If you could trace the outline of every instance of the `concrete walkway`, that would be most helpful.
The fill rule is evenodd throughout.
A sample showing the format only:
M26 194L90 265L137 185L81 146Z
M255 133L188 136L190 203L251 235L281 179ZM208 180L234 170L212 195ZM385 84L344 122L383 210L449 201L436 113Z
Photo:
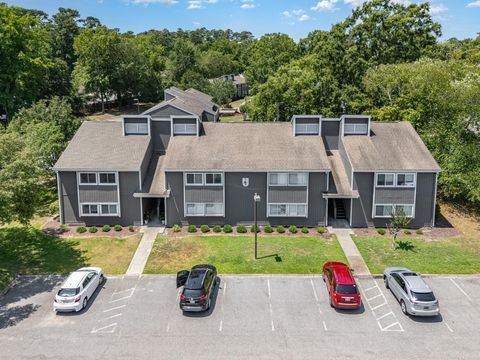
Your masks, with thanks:
M159 233L163 233L165 231L165 227L148 227L144 226L140 231L144 233L141 241L135 253L127 270L126 275L137 275L142 274L146 264L156 238Z
M330 233L335 234L350 264L354 271L354 274L363 276L371 274L364 260L355 244L350 235L354 232L349 228L337 228L329 227L327 228Z

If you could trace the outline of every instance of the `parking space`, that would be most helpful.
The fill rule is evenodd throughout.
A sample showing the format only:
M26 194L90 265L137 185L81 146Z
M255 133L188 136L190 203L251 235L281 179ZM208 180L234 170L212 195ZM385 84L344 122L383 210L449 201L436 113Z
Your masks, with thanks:
M50 356L59 357L63 355L62 349L51 345L59 341L66 346L84 345L83 358L123 358L154 356L161 352L167 358L177 358L179 354L188 355L198 347L215 356L198 356L195 352L195 358L231 358L241 355L247 358L311 358L320 348L323 354L359 358L370 358L399 346L399 341L407 341L411 346L402 350L402 354L392 354L389 358L398 359L415 356L415 345L428 348L430 356L437 358L455 358L459 353L463 359L474 358L480 349L479 343L480 313L473 300L480 296L480 277L434 277L425 279L440 300L441 316L427 319L417 319L403 315L398 303L381 279L365 278L357 279L364 303L361 309L354 311L337 310L330 307L326 288L320 276L222 276L214 292L211 310L204 313L182 313L178 305L179 293L175 286L175 276L144 275L111 277L95 294L86 309L76 314L55 315L52 309L52 298L61 279L55 277L27 279L0 300L0 345L11 358Z

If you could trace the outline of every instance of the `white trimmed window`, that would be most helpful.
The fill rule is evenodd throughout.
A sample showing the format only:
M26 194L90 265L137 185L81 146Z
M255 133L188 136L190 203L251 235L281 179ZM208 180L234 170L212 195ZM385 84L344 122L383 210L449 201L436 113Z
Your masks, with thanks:
M295 134L309 134L318 135L319 133L319 123L295 123Z
M101 207L101 215L118 215L118 208L117 204L102 204Z
M223 203L211 203L207 204L203 203L187 203L186 208L185 215L188 216L223 216Z
M125 123L125 133L127 134L131 134L148 135L148 123Z
M205 185L222 185L222 173L206 173L205 176Z
M104 185L115 185L117 184L116 177L116 173L100 173L98 174L99 180L99 184Z
M187 134L192 135L190 134L196 135L197 133L197 125L196 123L194 124L174 124L173 126L174 134Z
M379 187L394 187L395 185L395 174L393 173L381 173L377 174L376 186Z
M81 207L81 216L119 216L119 205L116 203L101 204L101 203L94 204L88 203L82 203L80 209Z
M396 211L401 208L404 212L407 217L413 217L413 212L414 206L412 205L402 205L386 204L382 204L380 205L376 205L375 208L375 217L380 218L390 218L392 214Z
M306 217L307 208L307 204L269 204L269 216L274 217Z
M97 174L93 172L88 172L90 173L80 173L79 176L79 184L82 185L86 185L97 184Z
M368 131L368 125L366 124L344 124L344 134L347 135L366 135Z
M186 184L189 185L197 185L195 186L203 185L203 174L201 173L187 173L186 176Z
M269 186L307 186L307 173L270 173L269 176Z
M415 174L413 173L398 173L396 183L398 187L415 187Z
M99 214L98 209L98 205L96 204L83 204L81 205L82 215L87 215L98 216Z

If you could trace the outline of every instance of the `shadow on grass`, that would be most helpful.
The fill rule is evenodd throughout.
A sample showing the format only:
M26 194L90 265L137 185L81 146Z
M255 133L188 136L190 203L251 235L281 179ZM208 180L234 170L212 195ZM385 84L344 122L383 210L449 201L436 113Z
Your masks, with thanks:
M272 257L274 257L276 262L282 262L282 258L277 254L270 254L272 255L267 255L258 257L256 258L257 260L264 259Z
M417 252L415 246L411 241L405 240L399 240L401 241L397 241L397 249L405 251Z

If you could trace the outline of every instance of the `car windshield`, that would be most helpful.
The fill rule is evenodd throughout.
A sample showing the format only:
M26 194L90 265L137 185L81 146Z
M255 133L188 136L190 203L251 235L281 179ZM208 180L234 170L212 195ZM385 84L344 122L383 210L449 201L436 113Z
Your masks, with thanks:
M58 296L67 297L71 297L77 295L79 292L79 288L63 288L59 290L58 295Z
M424 293L420 293L411 291L412 296L413 300L425 302L435 301L436 300L434 295L432 292Z
M199 297L203 294L203 290L201 289L185 289L183 294L184 294L185 298L186 297L192 298L190 297L197 298Z
M358 292L356 285L345 285L338 284L335 286L335 290L337 293L344 294L357 294Z

